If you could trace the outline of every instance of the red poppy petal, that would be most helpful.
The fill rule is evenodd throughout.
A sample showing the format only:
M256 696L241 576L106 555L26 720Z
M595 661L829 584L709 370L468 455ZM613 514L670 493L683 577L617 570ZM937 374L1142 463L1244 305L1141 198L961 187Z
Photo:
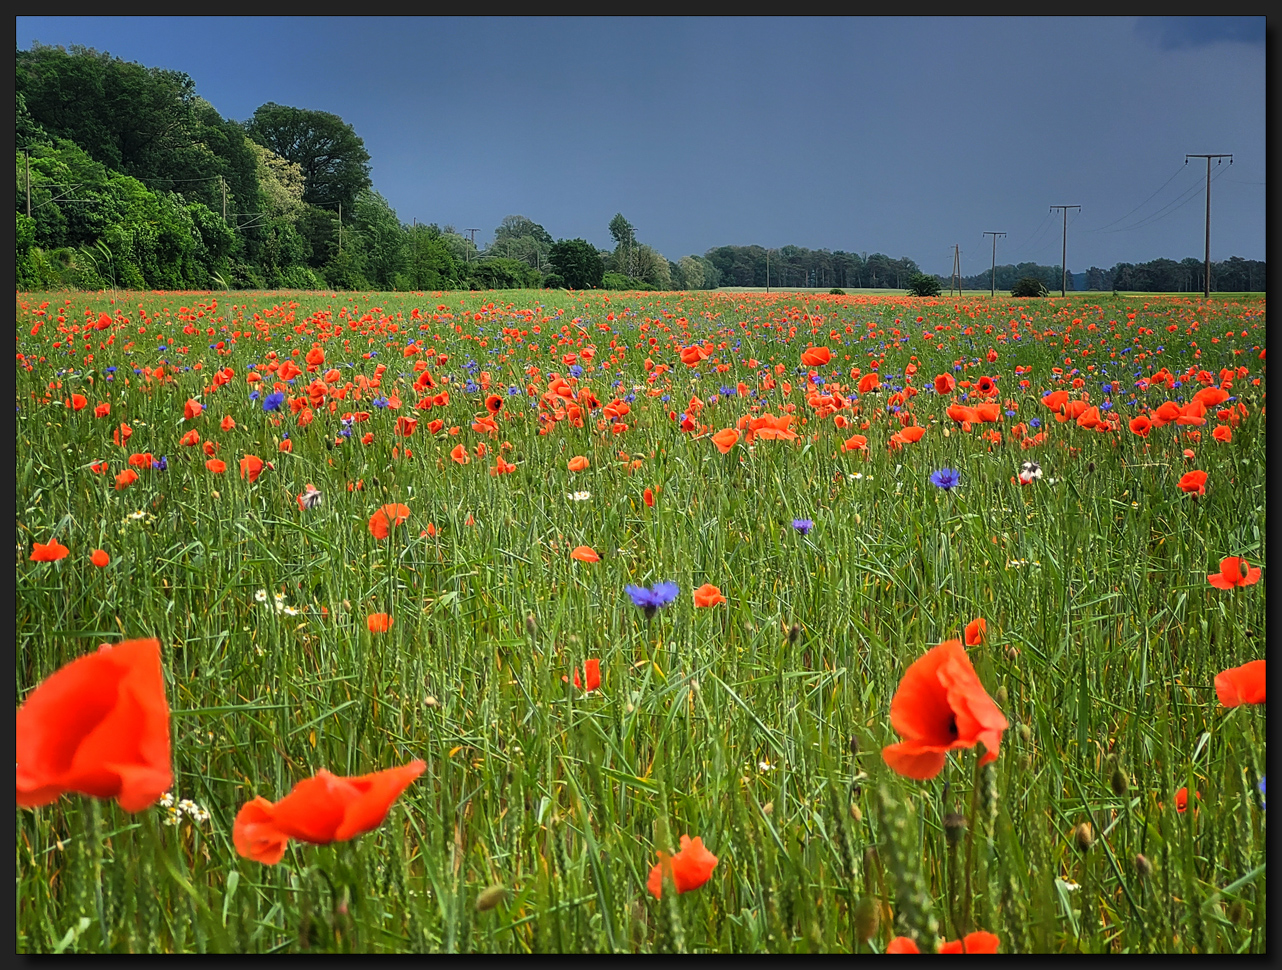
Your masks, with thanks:
M949 704L947 690L940 680L939 671L955 650L961 651L960 642L952 639L933 648L911 664L905 672L890 705L890 721L895 730L906 738L917 738L938 747L948 747L956 738L953 712Z
M921 781L935 777L943 769L946 759L946 747L926 745L914 738L883 748L883 758L887 765L897 773L906 777Z
M281 832L274 823L272 803L260 796L245 804L237 815L233 830L233 839L236 850L241 856L268 865L275 865L284 856L289 837Z
M405 789L425 771L426 763L421 760L415 760L406 765L351 779L351 783L361 794L347 805L341 823L333 835L336 840L343 841L378 827L385 819L392 805Z

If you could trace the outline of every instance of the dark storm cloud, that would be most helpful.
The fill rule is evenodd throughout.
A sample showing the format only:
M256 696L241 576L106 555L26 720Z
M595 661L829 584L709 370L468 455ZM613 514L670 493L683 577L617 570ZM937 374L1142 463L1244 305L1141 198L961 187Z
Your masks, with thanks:
M1135 28L1138 35L1163 50L1200 47L1223 42L1263 45L1265 41L1265 17L1193 16L1140 17Z

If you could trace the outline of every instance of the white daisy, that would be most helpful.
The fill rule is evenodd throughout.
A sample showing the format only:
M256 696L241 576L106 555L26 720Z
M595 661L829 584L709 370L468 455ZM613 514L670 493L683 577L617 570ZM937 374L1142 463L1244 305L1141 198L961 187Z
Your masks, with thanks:
M577 491L569 494L568 495L569 500L578 502L579 501L585 501L590 499L591 495L590 491Z
M254 597L257 602L262 603L266 603L268 595L266 591L261 589L256 592Z

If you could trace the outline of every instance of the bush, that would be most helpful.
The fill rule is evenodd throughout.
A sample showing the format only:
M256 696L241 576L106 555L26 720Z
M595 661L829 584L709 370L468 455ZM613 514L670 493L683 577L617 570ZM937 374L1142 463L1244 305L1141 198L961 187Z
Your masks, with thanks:
M1011 295L1015 297L1039 297L1048 295L1048 290L1042 281L1033 277L1022 277L1011 290Z
M931 297L938 296L942 290L938 279L931 275L922 273L915 273L907 279L907 288L912 295L923 297Z
M600 287L607 290L652 290L655 288L644 281L633 278L621 273L612 271L604 273Z
M835 287L829 290L829 295L845 295L845 291L840 288Z

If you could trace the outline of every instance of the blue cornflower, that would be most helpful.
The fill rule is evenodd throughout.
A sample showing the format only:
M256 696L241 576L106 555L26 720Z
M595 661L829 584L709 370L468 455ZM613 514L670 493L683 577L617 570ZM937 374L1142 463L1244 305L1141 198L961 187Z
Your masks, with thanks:
M1042 423L1039 418L1034 418L1030 419L1028 423L1030 427L1035 428L1040 427Z
M378 408L383 409L389 407L389 400L384 396L378 396L371 401L372 405Z
M1101 389L1103 393L1107 394L1112 392L1112 384L1108 383L1103 384Z
M575 364L569 367L569 372L571 376L578 378L582 376L583 372L582 366Z
M159 470L163 471L167 469L167 459L164 455L157 459L153 459L151 467L155 470Z
M349 438L351 437L353 432L351 427L345 424L341 429L339 433L342 437Z
M263 399L262 408L265 412L272 411L279 411L285 399L285 393L277 391L268 395Z
M792 527L803 536L807 536L814 526L814 521L810 519L801 519L799 518L792 521Z
M464 389L466 393L474 393L480 390L480 385L469 379L465 384Z
M626 586L625 591L631 598L634 605L643 609L647 618L653 617L658 609L669 604L675 600L679 592L679 587L675 582L666 581L657 583L651 588L633 585Z
M117 370L117 366L112 365L105 368L105 373L115 373Z
M943 468L931 474L930 481L938 487L946 491L958 486L960 481L960 473L954 469L948 468Z
M1266 776L1261 776L1258 787L1263 797L1265 795L1266 781ZM1261 806L1262 810L1266 808L1266 802L1262 797Z
M520 388L514 386L510 386L507 390L508 396L513 396L521 394L522 392Z
M250 392L249 399L251 401L255 401L259 399L260 394L258 390L255 390Z

